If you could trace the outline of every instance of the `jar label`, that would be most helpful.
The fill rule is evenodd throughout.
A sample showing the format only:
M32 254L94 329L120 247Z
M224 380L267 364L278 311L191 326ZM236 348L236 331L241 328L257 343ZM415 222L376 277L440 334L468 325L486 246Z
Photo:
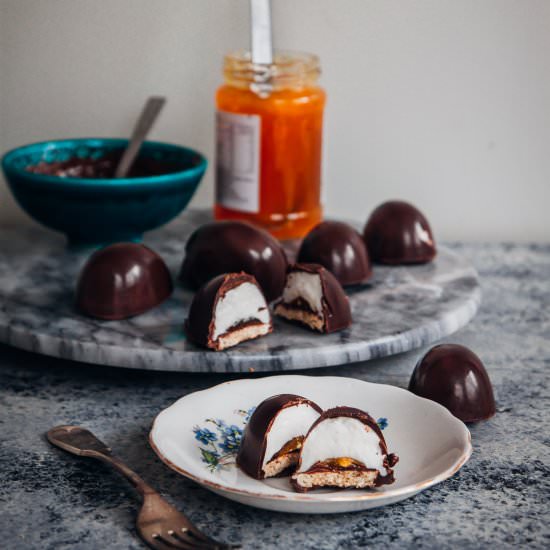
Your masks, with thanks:
M238 114L218 111L216 122L217 148L216 155L216 203L224 207L244 212L258 213L260 208L260 145L261 119L259 115Z

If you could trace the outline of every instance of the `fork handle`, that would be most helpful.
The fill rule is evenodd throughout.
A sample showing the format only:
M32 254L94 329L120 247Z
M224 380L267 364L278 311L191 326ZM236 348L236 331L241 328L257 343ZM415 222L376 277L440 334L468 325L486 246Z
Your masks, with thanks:
M132 470L121 460L112 454L112 450L108 447L87 429L77 426L62 425L51 429L47 432L46 437L50 443L66 451L76 455L97 459L112 466L125 477L129 480L136 489L143 497L148 494L156 494L157 492L151 487L136 473Z

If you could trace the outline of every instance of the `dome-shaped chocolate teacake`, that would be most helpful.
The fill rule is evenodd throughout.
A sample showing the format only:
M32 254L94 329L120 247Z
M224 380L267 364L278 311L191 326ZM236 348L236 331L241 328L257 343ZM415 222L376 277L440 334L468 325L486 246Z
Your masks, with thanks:
M278 241L265 231L245 222L235 221L208 222L195 230L186 243L185 254L180 274L180 280L187 286L195 290L218 275L242 271L255 277L263 291L267 300L272 301L280 296L284 287L287 264L286 256Z
M76 288L76 306L83 313L92 317L108 320L122 319L134 316L149 310L162 302L171 294L173 287L169 270L160 256L142 244L130 243L117 243L96 251L88 260L81 272Z
M434 238L429 224L425 216L415 206L403 201L388 201L377 207L370 216L364 228L363 235L370 258L374 262L393 265L404 264L416 264L430 262L436 256L436 248Z
M365 283L371 276L371 268L366 246L360 234L352 227L345 223L336 221L324 221L311 230L302 242L297 259L298 263L313 263L320 264L333 274L343 286Z
M496 410L492 386L486 370L478 356L464 346L452 344L444 344L433 347L417 364L413 372L409 385L409 390L419 396L433 400L444 406L455 416L465 422L475 422L489 418L495 414Z

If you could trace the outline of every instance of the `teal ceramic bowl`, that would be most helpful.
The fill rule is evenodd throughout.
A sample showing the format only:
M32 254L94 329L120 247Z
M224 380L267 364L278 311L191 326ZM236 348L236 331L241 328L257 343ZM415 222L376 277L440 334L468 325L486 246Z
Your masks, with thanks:
M121 152L129 141L122 139L107 139L85 138L44 142L23 146L6 153L2 159L2 167L8 184L17 202L33 219L49 228L65 233L71 245L97 245L123 241L140 241L144 232L157 228L171 220L184 210L197 188L207 166L207 160L198 152L181 146L156 142L144 142L138 158L157 166L167 166L170 173L115 179L95 179L76 177L62 177L55 175L29 172L27 167L62 162L73 158L86 159L103 159Z

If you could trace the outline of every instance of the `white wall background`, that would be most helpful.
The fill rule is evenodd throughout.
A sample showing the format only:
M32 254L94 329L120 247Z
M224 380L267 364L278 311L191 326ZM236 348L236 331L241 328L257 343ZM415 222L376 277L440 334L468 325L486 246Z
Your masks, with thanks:
M273 0L276 46L315 52L321 56L329 99L327 108L326 205L328 215L364 219L376 204L388 198L404 198L424 209L440 239L494 240L550 240L550 0ZM1 151L32 141L59 137L127 135L146 95L165 94L170 98L152 137L196 147L212 159L214 91L221 80L222 53L248 45L248 0L0 0L0 147ZM13 202L4 183L0 181L0 221L31 223ZM210 206L213 193L212 168L192 204Z

